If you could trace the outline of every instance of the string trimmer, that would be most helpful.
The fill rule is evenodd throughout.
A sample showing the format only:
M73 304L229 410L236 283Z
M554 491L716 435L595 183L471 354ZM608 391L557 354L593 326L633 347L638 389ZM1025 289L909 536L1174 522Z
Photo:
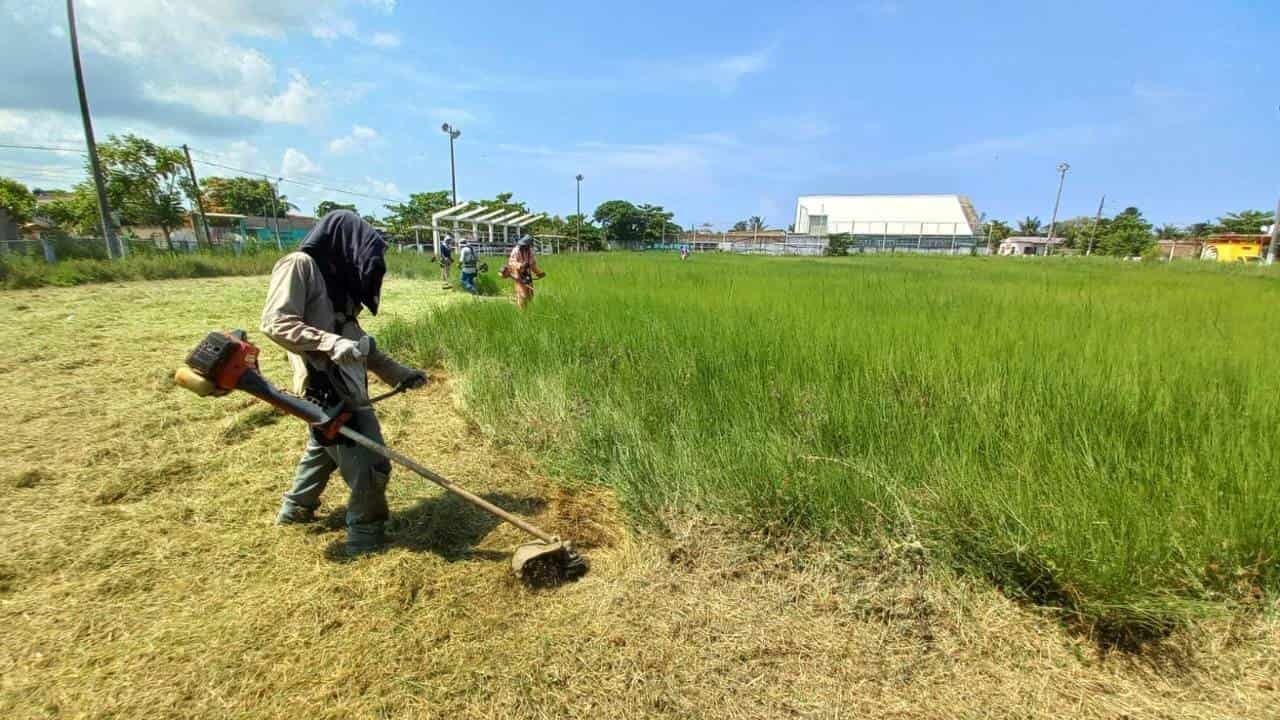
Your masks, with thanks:
M409 457L372 440L346 425L353 414L343 406L325 408L275 388L261 373L258 366L259 349L248 341L243 330L228 332L212 332L187 356L185 366L174 373L177 384L202 396L222 396L233 390L241 390L289 414L305 421L327 440L345 439L406 467L469 503L537 538L538 542L527 543L518 547L513 554L511 564L517 574L534 584L545 584L559 580L576 579L587 573L588 565L568 541L564 541L456 485Z

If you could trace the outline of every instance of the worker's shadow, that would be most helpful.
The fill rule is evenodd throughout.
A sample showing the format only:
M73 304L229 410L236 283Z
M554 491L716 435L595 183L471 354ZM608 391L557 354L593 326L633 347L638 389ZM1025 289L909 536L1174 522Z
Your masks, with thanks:
M420 500L409 509L394 512L387 524L388 540L387 549L399 547L418 552L434 553L449 562L472 559L506 560L511 552L474 548L503 521L447 492ZM511 513L525 517L536 515L547 503L538 497L518 497L499 492L481 495L484 499ZM343 540L335 540L326 550L326 557L336 562L350 561ZM335 530L342 527L345 508L335 508L326 524Z

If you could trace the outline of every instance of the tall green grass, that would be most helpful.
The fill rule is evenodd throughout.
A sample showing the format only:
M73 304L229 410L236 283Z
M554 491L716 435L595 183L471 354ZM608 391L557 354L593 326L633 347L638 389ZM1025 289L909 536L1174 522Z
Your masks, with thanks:
M1198 265L1151 266L1104 261L902 257L818 260L698 256L685 264L669 256L609 255L546 260L550 273L528 313L501 303L462 304L389 330L385 339L462 373L466 408L491 434L530 446L566 477L608 482L634 512L654 517L670 508L732 515L764 529L821 533L835 539L876 531L923 542L942 556L1113 640L1136 641L1161 633L1189 613L1277 588L1280 541L1280 369L1273 359L1280 342L1272 311L1280 302L1280 284L1268 274Z

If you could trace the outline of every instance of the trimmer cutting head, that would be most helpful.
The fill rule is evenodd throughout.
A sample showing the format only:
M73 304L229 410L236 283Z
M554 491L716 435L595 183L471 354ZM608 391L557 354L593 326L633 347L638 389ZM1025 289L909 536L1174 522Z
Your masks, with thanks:
M537 541L520 545L513 554L511 562L512 568L525 582L535 587L547 587L578 579L585 575L589 568L586 560L579 555L570 542L565 541L547 542Z

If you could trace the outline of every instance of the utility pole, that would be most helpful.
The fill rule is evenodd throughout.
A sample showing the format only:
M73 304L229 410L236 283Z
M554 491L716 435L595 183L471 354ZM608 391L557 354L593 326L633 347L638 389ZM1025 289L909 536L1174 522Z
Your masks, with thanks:
M1070 168L1069 164L1063 162L1056 167L1060 175L1060 180L1057 192L1053 214L1051 220L1046 255L1052 254L1054 238L1055 238L1056 220L1059 209L1062 191L1065 180L1065 175Z
M441 129L444 132L449 136L450 142L450 159L451 177L452 199L454 207L458 204L456 188L456 176L454 146L454 142L461 134L460 130L449 125L449 123L443 123Z
M1105 193L1100 201L1094 223L1091 230L1091 234L1086 255L1090 257L1096 237L1096 233L1105 202Z
M109 205L103 175L99 161L85 87L79 51L73 0L66 1L71 51L83 126L86 138L86 144L98 200L99 217L107 252L109 258L123 256L123 247L118 248L113 230Z
M275 239L279 250L283 250L279 229L277 199L275 186L267 179L268 185L271 191L271 199L272 203L271 207L274 224L274 229Z
M1280 201L1278 199L1276 213L1272 224L1269 244L1265 264L1270 265L1274 263L1277 255L1277 245L1280 244Z
M182 148L185 155L187 167L195 196L197 207L200 213L201 221L203 227L206 246L212 247L212 240L209 226L203 205L203 201L196 174L193 165L188 145L183 143Z

